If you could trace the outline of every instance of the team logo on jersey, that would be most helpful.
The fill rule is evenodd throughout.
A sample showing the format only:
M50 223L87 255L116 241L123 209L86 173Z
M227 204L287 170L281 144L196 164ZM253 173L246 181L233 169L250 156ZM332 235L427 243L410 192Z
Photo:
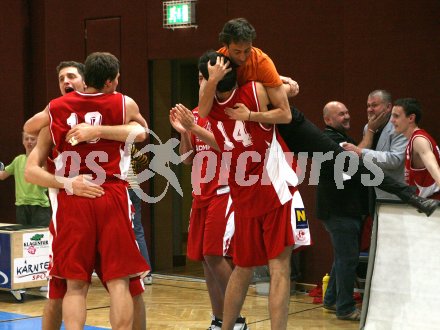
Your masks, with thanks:
M306 241L308 237L306 236L308 236L305 230L298 230L295 235L295 241L297 245L299 243L297 242L302 242Z
M295 208L295 213L296 229L307 229L308 227L308 223L305 210L304 208Z

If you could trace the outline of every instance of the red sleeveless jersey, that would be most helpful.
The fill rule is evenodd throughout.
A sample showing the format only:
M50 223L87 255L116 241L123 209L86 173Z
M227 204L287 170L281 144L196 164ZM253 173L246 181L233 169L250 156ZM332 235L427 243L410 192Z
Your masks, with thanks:
M220 169L224 170L226 169L221 167L221 154L217 151L213 149L207 144L196 136L192 133L191 138L196 153L192 168L193 200L193 207L196 208L204 207L209 204L212 197L229 192L229 188L227 185L227 177L223 177L222 183L219 182L220 178ZM211 125L207 118L201 118L198 113L198 107L192 110L195 124L212 133Z
M255 217L265 214L289 201L293 197L288 187L296 185L298 181L296 175L293 171L291 165L286 161L283 152L288 150L281 138L275 131L275 125L265 126L257 122L231 120L224 112L225 108L233 108L236 103L244 103L250 111L260 112L255 82L249 82L233 91L232 95L225 102L220 102L215 98L211 111L208 117L215 138L222 152L223 162L229 164L229 184L235 211L237 215L248 217Z
M440 187L436 183L429 172L426 167L422 168L414 168L411 166L413 146L414 139L417 137L422 137L428 140L430 144L438 164L440 164L440 151L439 147L436 142L425 130L421 129L416 129L413 133L409 141L406 149L405 172L405 179L408 185L417 186L417 194L423 197L433 197L440 200Z
M93 94L86 94L78 92L72 92L53 100L49 104L49 112L51 120L50 128L54 145L53 156L58 176L71 177L81 174L89 174L100 180L115 180L119 175L124 180L126 175L130 161L130 153L124 153L124 143L116 141L101 139L83 142L73 146L65 140L68 131L77 124L84 123L92 125L123 125L125 121L125 100L123 95L119 93L105 94L101 93Z

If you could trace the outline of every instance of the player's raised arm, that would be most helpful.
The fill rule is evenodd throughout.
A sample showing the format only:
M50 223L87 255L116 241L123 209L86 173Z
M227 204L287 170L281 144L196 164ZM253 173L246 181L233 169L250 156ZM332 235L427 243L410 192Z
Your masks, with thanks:
M199 110L198 110L200 118L206 118L211 110L218 82L222 80L224 77L231 69L229 66L230 62L229 61L225 62L223 57L217 57L216 63L212 66L210 62L207 63L207 67L209 75L209 79L203 79L200 85L199 94Z

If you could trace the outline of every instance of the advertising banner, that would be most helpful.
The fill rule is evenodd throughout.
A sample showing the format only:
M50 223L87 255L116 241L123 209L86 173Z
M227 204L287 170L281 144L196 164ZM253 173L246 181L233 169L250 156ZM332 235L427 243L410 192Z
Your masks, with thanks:
M40 257L36 257L18 258L14 259L14 283L20 283L38 281L44 280L48 278L46 276L49 265L49 256L42 256Z
M29 233L23 233L23 257L28 257L47 256L50 254L49 237L49 231L45 230L45 231Z
M10 235L8 234L0 233L0 288L4 288L9 289L12 287L12 282L10 277L11 271L11 250Z

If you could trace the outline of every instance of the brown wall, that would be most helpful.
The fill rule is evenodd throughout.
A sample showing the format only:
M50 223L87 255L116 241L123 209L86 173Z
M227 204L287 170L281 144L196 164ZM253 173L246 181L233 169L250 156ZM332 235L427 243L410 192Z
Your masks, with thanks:
M86 56L84 33L85 20L97 18L120 18L121 24L120 36L123 91L136 100L145 116L149 117L149 105L148 60L196 58L205 50L218 47L217 36L225 20L243 15L255 26L258 35L255 44L271 56L281 74L291 76L300 83L301 93L293 102L314 122L322 127L321 109L328 100L341 100L350 109L352 117L352 136L358 139L366 118L365 111L366 96L372 89L383 88L390 90L395 98L410 96L418 97L424 106L423 125L440 141L440 131L437 127L440 117L435 109L439 102L440 72L439 68L440 48L440 2L436 0L428 1L326 1L322 0L306 1L289 0L267 1L244 0L238 1L198 0L197 5L197 29L162 30L162 2L157 0L107 1L98 0L93 2L81 0L69 3L52 0L4 0L0 5L2 15L0 47L2 107L0 114L4 128L0 133L1 160L8 161L22 149L17 138L24 118L44 107L49 99L58 95L54 67L63 59L83 60ZM314 187L308 187L307 181L300 186L308 212L315 244L302 254L304 282L317 282L330 267L331 256L329 240L321 225L314 217ZM0 206L2 217L13 217L13 188L10 181L2 184ZM103 38L112 38L104 33Z
M24 148L21 141L21 129L24 122L25 115L25 111L29 106L29 100L28 89L31 85L27 79L30 61L30 53L28 40L29 36L29 18L26 1L12 0L0 1L0 50L0 95L1 102L0 109L0 121L1 125L0 136L0 160L7 166L14 158L14 157L25 152ZM14 182L13 178L10 178L0 184L0 222L5 222L7 223L15 221L15 203ZM38 83L33 86L38 88Z

